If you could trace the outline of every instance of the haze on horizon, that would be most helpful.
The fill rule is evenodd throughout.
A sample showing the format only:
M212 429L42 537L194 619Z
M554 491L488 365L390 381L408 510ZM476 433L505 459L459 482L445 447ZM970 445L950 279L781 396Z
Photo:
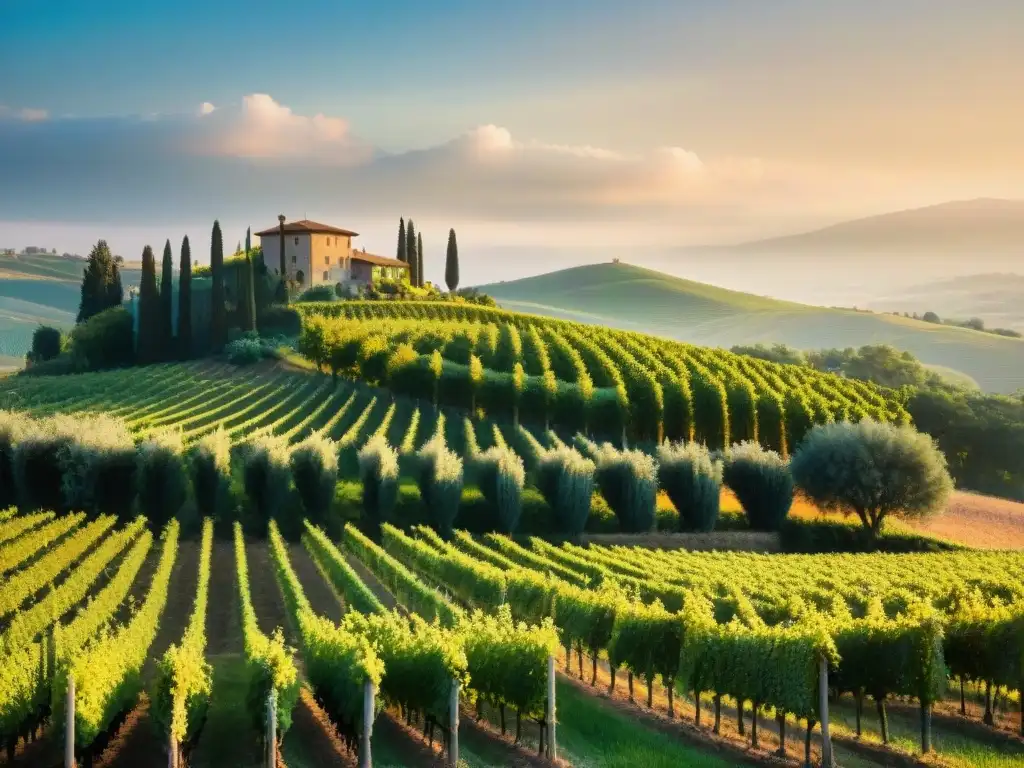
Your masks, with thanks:
M503 5L465 1L352 3L184 2L157 4L77 1L60 5L7 2L0 17L0 142L0 248L36 244L82 253L100 236L129 259L147 243L205 242L213 217L221 218L230 246L251 227L271 226L279 212L354 228L367 250L391 254L399 215L413 217L426 242L428 273L438 273L448 227L456 228L465 258L464 283L483 283L616 256L680 274L797 299L813 292L814 282L789 290L777 264L731 277L727 267L680 259L681 246L734 243L804 231L852 218L976 197L1024 199L1023 4L1015 0L867 0L858 4L807 0L639 0L628 5L610 0L528 1ZM939 258L917 277L941 277L962 268Z

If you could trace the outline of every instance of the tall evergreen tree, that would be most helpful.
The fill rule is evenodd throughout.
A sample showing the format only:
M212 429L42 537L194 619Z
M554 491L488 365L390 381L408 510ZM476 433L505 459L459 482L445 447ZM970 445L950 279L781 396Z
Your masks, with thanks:
M179 285L178 302L179 306L178 319L178 331L177 335L179 356L183 359L191 358L192 351L192 312L191 289L191 259L189 238L185 236L182 240L179 270Z
M417 267L416 271L417 279L417 286L422 287L424 283L423 260L423 255L422 232L417 233Z
M223 241L219 221L214 221L211 239L211 255L210 259L212 280L211 299L211 342L214 352L220 352L226 343L227 330L225 300Z
M156 361L162 356L163 328L161 318L160 296L157 284L155 258L152 248L146 245L142 255L142 269L138 301L138 332L137 357L140 362L147 363Z
M255 287L255 271L251 253L251 229L247 229L245 245L245 272L243 284L243 294L240 298L242 321L242 330L247 331L257 331L256 314Z
M160 290L161 319L163 342L162 351L165 359L172 359L174 355L173 290L173 256L169 239L165 243L165 247L163 251Z
M120 257L113 256L105 240L99 240L90 252L83 274L80 303L77 322L82 322L110 307L121 305L123 299L123 289L121 284L119 267L121 263Z
M400 222L396 258L401 261L406 262L408 261L407 252L407 243L406 239L404 218L400 218Z
M406 260L409 265L409 270L410 284L414 286L418 285L418 279L417 240L413 222L411 218L406 227Z
M459 273L458 250L455 229L450 229L447 247L445 271L445 282L450 292L456 292L459 282Z

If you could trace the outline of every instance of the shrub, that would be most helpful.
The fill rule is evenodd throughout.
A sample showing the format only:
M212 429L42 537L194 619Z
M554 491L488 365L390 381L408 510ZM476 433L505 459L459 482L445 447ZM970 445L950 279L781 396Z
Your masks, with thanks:
M621 531L632 533L651 532L655 526L655 509L658 486L658 474L657 465L652 457L638 450L619 451L610 444L605 442L596 452L596 481L601 493L617 517Z
M318 285L309 288L297 297L296 302L328 302L333 301L337 298L336 287L329 285Z
M33 363L45 362L54 359L61 353L63 344L63 337L60 329L41 325L33 331L31 348L27 356L28 362Z
M337 447L335 442L319 432L315 432L291 449L290 462L293 480L307 518L316 524L325 519L332 505L338 477L338 462Z
M463 487L463 462L459 456L447 449L441 440L432 439L421 450L418 455L417 483L432 526L446 539L451 538L454 521L457 515Z
M864 420L858 423L840 423L817 426L808 433L792 460L792 473L799 487L820 507L856 514L872 539L877 537L887 516L891 514L918 517L945 506L953 487L945 458L928 435L916 432L913 428Z
M525 471L522 459L511 448L495 446L479 454L473 460L478 487L495 510L497 527L500 532L512 533L516 530L522 510L522 494L525 481Z
M720 487L722 479L722 464L720 460L714 460L705 446L693 442L689 443L665 443L658 447L659 481L678 513L679 530L706 532L712 531L717 521L720 509Z
M537 467L537 485L552 511L554 531L577 538L585 529L590 512L594 483L595 463L572 448L562 447L544 453L539 459Z
M21 414L5 410L0 410L0 509L6 509L17 502L17 495L14 470L14 454L16 444L31 426L31 422Z
M232 516L230 487L231 479L230 452L231 444L229 435L221 428L202 437L189 452L187 459L188 472L190 476L197 509L201 517L211 517L221 523L229 522Z
M363 509L369 523L375 530L385 521L394 509L397 498L399 474L398 454L382 435L376 435L366 442L358 455L359 470L363 486Z
M134 322L132 314L124 307L113 307L93 316L73 329L70 336L70 349L77 368L81 370L88 370L130 365L135 361L134 336Z
M241 338L227 344L225 348L225 353L229 362L235 365L241 366L255 364L264 358L264 346L262 342L257 339Z
M259 535L266 535L269 521L282 517L290 492L291 477L288 442L282 437L264 431L253 436L242 446L243 464L243 482L254 529Z
M289 338L299 336L302 329L302 322L301 317L296 310L284 305L273 305L268 307L258 316L257 325L263 334L284 336Z
M137 450L137 477L139 510L149 521L154 530L163 530L166 523L179 514L187 499L188 491L188 475L184 458L184 449L180 430L165 429L155 432L140 443Z
M63 470L62 459L67 447L76 439L78 423L71 417L60 415L37 421L27 422L18 442L14 445L13 458L13 472L19 505L26 511L41 509L58 511L62 509L64 498L62 490Z
M750 526L753 530L768 531L779 531L792 505L794 489L793 479L786 461L776 452L762 449L756 442L745 442L733 446L724 456L723 481L735 494L746 514Z
M113 514L123 521L131 520L136 493L136 449L134 441L124 422L106 415L96 415L82 418L67 417L71 423L67 426L75 431L74 439L60 446L58 458L62 471L62 484L64 508L75 511L81 510L91 515Z

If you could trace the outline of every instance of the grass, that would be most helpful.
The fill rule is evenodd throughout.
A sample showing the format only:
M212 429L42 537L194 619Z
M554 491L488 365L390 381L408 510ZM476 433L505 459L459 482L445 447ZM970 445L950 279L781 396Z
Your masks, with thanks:
M803 349L885 343L911 352L926 364L941 366L974 379L986 391L1013 393L1024 378L1024 341L965 329L932 324L889 315L796 304L724 289L631 265L606 263L578 267L520 280L481 286L483 291L494 296L503 307L660 335L698 344L727 347L737 344L780 343Z

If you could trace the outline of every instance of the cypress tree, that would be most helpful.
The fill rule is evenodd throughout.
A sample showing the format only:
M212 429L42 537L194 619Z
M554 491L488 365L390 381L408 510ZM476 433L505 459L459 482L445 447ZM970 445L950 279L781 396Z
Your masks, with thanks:
M138 343L137 356L139 361L143 363L153 362L159 359L162 353L163 329L161 319L160 294L157 284L155 258L152 248L146 245L142 255L142 271L139 291L138 318Z
M409 270L410 284L414 286L418 285L418 276L417 271L418 267L417 252L417 241L413 222L411 218L406 227L406 260L409 265Z
M82 322L111 307L120 305L124 299L119 270L120 258L113 256L105 240L99 240L90 252L82 278L80 305L76 322Z
M400 218L400 222L396 257L399 261L408 262L407 251L407 243L406 239L404 218Z
M455 229L450 229L447 247L445 271L445 281L449 291L454 293L457 290L459 282L459 271L458 252Z
M165 359L172 359L174 346L173 303L173 256L169 239L165 243L163 254L160 287L160 297L162 336L162 352Z
M424 282L423 265L423 253L422 234L421 232L417 234L417 254L416 258L417 267L416 271L417 279L417 286L422 287Z
M243 331L257 331L256 314L255 285L255 270L251 252L251 228L247 228L245 246L246 266L245 264L244 294L241 298L243 319Z
M187 234L183 239L181 247L179 274L179 293L178 332L177 336L179 354L182 359L187 359L191 357L192 350L191 265L190 244Z
M211 302L211 342L214 352L221 352L226 342L226 318L224 284L223 241L219 221L214 221L211 240L211 271L212 279Z

